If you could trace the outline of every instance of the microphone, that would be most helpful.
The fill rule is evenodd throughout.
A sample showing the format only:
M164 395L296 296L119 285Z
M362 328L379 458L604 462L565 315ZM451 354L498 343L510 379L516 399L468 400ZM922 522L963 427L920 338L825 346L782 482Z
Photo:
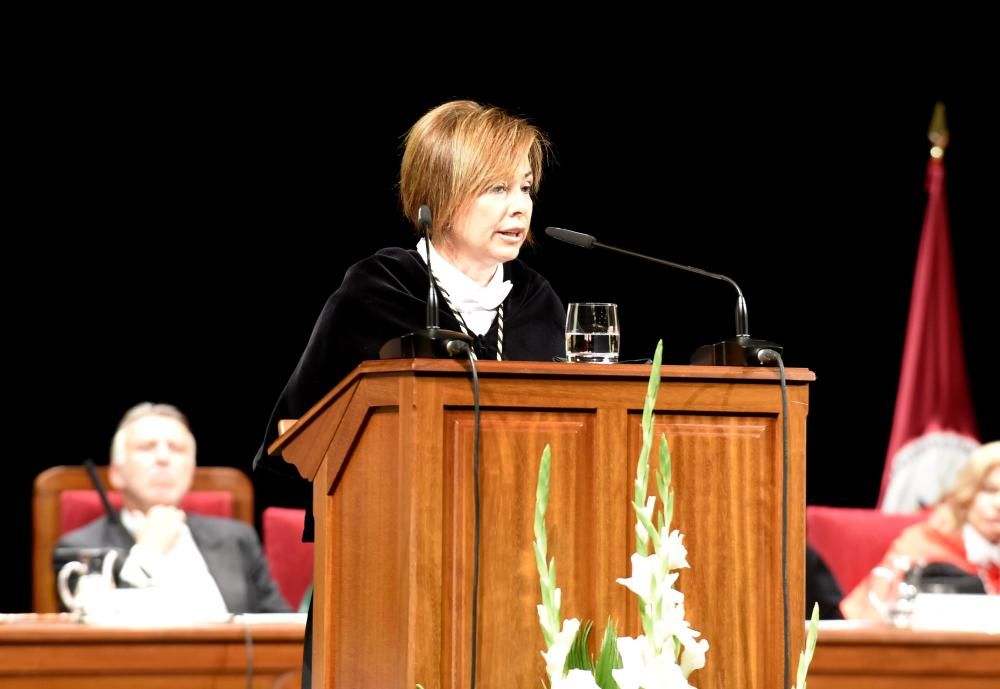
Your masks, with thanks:
M127 549L110 546L64 546L55 548L53 552L53 565L56 571L69 562L86 558L99 558L102 562L109 552L115 551L117 556L112 566L114 580L116 585L120 585L120 574L127 555ZM119 529L124 533L127 542L134 538L125 528L121 521L118 513L113 507L97 472L96 465L92 459L86 458L83 463L94 490L97 492L110 525Z
M583 248L600 248L723 281L732 285L738 294L735 315L736 337L719 342L699 347L691 357L691 364L744 366L759 365L774 365L774 360L768 356L758 356L762 350L772 350L780 354L784 348L770 341L753 339L749 335L747 306L742 292L736 282L727 276L608 245L597 241L594 236L556 227L546 227L545 234L553 238Z
M428 205L422 205L418 210L418 228L425 245L428 276L428 295L426 301L426 327L390 340L381 346L379 353L380 359L407 358L449 358L472 349L473 339L464 333L440 328L438 324L438 309L437 292L431 268L430 233L431 221L431 213Z

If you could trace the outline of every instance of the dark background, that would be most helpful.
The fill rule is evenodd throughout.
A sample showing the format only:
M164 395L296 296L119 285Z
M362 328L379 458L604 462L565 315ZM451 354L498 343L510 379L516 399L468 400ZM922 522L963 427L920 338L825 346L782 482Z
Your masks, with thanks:
M996 359L998 110L950 79L929 79L914 89L853 75L780 83L763 80L752 70L682 83L651 72L569 84L561 71L523 74L505 65L501 78L468 79L446 88L412 87L396 76L345 77L349 64L309 80L267 71L252 74L222 62L201 68L86 70L67 63L16 105L24 119L18 138L26 153L12 191L26 211L7 227L7 467L3 504L13 585L0 589L0 611L30 608L30 500L32 479L45 467L94 459L104 464L116 422L125 409L142 400L171 402L189 414L199 443L199 462L249 468L274 401L294 367L320 309L349 265L383 246L413 242L398 210L395 190L402 134L428 108L455 97L474 98L528 116L551 136L556 157L545 173L532 224L539 242L522 257L547 277L564 300L612 300L620 305L624 359L649 356L661 337L667 363L684 364L695 347L733 335L734 293L725 283L554 243L540 235L547 224L595 234L605 242L731 275L749 300L750 334L784 344L787 364L815 371L808 425L808 500L820 504L874 506L890 429L925 195L926 131L936 99L946 100L952 133L947 162L951 227L967 365L982 439L1000 439ZM291 490L273 480L257 481L258 508L295 502Z

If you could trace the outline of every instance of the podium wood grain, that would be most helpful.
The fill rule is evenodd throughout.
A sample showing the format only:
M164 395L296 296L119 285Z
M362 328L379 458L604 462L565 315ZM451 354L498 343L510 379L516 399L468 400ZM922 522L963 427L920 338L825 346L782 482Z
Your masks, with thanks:
M410 360L363 363L271 446L314 482L317 546L314 599L314 678L321 687L468 687L471 652L473 533L473 419L471 382L463 362ZM531 545L536 471L543 446L552 445L552 487L548 514L550 554L556 557L564 616L594 619L597 637L609 616L619 622L621 634L639 634L635 598L614 579L629 576L634 519L630 504L649 366L500 362L481 362L481 488L482 526L477 688L536 686L544 675L536 607L540 596ZM692 568L682 572L678 586L687 595L687 619L710 640L708 667L698 673L698 686L761 689L781 684L782 622L780 551L782 442L780 389L776 369L665 366L656 412L656 433L666 432L671 445L676 495L675 527L683 530ZM792 653L795 657L802 645L804 521L805 429L810 371L789 370L791 461L789 481L789 558Z

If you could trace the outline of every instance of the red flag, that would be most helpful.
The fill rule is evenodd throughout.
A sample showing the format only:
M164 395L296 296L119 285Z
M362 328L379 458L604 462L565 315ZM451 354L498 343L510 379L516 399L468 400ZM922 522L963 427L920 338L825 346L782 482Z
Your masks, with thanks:
M937 149L937 156L929 159L926 183L928 198L916 266L898 391L879 503L882 510L890 512L914 511L937 502L943 491L950 487L969 454L979 443L964 359L956 290L954 280L945 191L942 149Z

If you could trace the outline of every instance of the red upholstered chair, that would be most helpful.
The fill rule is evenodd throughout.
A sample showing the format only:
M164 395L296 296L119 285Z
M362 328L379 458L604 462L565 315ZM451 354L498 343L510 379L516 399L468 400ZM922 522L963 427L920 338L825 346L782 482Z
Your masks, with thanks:
M84 467L80 466L57 466L45 470L35 478L33 498L33 604L36 612L54 612L58 610L52 561L53 549L62 534L86 524L104 514L104 509ZM237 469L228 467L196 467L191 490L182 501L182 508L193 513L234 518L253 524L254 514L253 486L247 475ZM109 499L116 508L121 507L121 497L116 491L109 491ZM97 468L103 486L108 487L107 466Z
M89 490L64 490L59 495L59 536L85 525L106 514L96 490ZM228 491L204 491L190 492L181 500L181 508L187 512L218 517L233 517L233 495ZM122 499L118 491L109 491L109 499L114 509L122 509Z
M910 514L888 514L875 509L859 508L844 508L821 506L807 506L807 541L819 554L829 567L845 595L849 593L871 570L881 562L890 545L905 528L928 518L929 512Z
M303 543L302 538L305 510L279 507L270 507L263 510L262 519L263 546L272 576L286 600L294 609L298 609L305 593L312 582L313 570L313 543Z

